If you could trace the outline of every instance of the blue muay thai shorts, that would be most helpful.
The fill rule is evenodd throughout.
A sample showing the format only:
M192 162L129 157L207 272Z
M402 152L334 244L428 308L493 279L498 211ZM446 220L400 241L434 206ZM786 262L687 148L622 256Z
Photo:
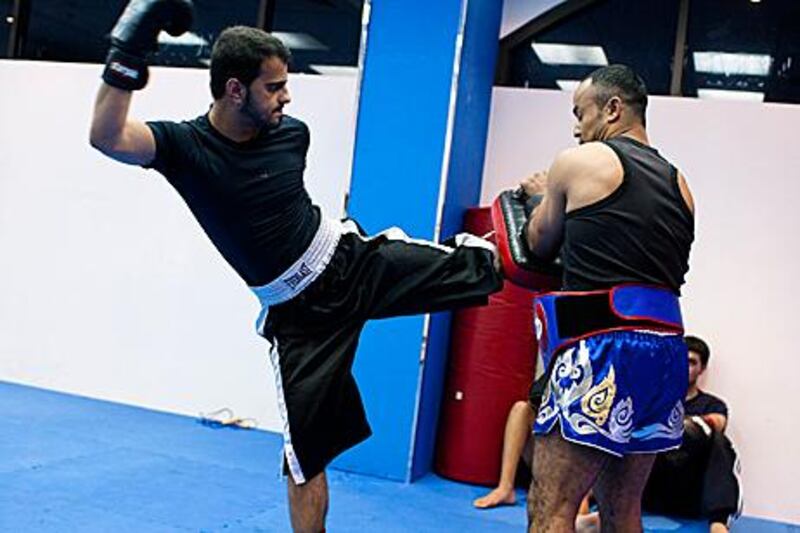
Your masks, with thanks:
M688 384L688 357L677 298L668 291L655 287L627 285L608 290L585 293L552 293L537 297L535 304L536 328L544 361L549 371L549 378L534 426L534 434L546 434L558 427L564 439L618 456L634 453L654 453L680 447L683 430L683 402Z

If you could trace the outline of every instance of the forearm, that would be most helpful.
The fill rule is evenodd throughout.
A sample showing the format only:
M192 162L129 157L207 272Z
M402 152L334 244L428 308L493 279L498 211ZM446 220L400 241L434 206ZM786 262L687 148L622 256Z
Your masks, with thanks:
M132 92L112 87L106 83L102 83L96 97L93 116L91 125L90 140L92 146L104 152L113 151L115 147L122 144L124 132L132 96Z
M724 433L727 423L727 419L724 415L716 413L709 413L711 414L687 416L685 419L686 423L690 423L699 426L708 436L713 431Z
M532 212L527 225L527 241L529 249L535 257L546 260L550 260L557 251L559 243L553 238L556 234L547 226L552 222L547 220L548 204L548 198L546 194Z
M710 413L712 414L707 414L702 417L715 431L722 433L724 432L727 424L727 420L725 416L721 414L715 413Z

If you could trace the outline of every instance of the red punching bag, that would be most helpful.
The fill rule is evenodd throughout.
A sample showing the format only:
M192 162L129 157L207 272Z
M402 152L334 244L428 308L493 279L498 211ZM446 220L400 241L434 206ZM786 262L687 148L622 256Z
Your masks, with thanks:
M488 306L469 308L455 312L452 323L450 357L437 442L435 469L441 476L464 482L489 485L495 485L499 478L504 430L507 417L513 402L527 399L534 374L537 348L533 327L533 292L505 281L503 289L490 297ZM465 231L481 236L492 230L490 208L475 208L467 211L465 218Z

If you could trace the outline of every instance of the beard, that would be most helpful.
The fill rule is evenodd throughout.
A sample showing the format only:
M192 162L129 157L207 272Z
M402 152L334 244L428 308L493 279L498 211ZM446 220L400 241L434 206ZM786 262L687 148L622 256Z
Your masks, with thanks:
M281 122L282 115L275 119L273 119L273 114L274 110L265 115L266 114L254 107L250 98L250 94L249 90L246 95L244 104L240 112L247 117L253 124L256 128L261 129L265 127L277 126Z

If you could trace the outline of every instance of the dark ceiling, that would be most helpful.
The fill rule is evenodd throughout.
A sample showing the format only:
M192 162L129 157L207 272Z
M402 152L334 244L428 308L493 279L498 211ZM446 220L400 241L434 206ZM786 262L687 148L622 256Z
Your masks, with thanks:
M730 89L763 93L766 102L800 103L800 0L569 0L560 7L577 6L544 25L527 24L502 41L518 43L501 48L500 64L508 65L500 84L524 87L557 88L556 79L582 79L596 67L542 64L530 43L564 43L602 46L609 62L629 64L643 76L652 94L679 94L695 97L700 89ZM356 66L358 60L363 0L195 0L196 11L195 33L211 44L223 27L236 24L258 25L261 20L270 31L301 33L313 39L317 47L294 47L291 71L314 73L314 65ZM17 20L20 46L16 58L103 63L108 46L107 35L127 0L17 0L24 14ZM699 72L696 67L693 52L716 52L762 54L772 57L767 75ZM154 63L183 66L201 66L207 64L211 46L162 45ZM674 56L682 2L688 6L682 68L674 86ZM15 0L0 0L0 9L4 19L14 14ZM0 43L8 42L12 24L0 19ZM0 46L0 57L7 56L8 47Z
M800 0L687 0L688 10L684 53L679 94L696 97L699 89L717 89L765 93L764 101L800 103ZM651 94L670 94L681 0L598 0L587 5L529 36L507 51L509 70L502 84L525 87L557 88L556 79L581 79L597 67L543 64L531 47L532 42L595 45L603 48L610 63L630 64L645 79ZM772 56L771 65L766 75L745 75L733 73L699 73L694 60L694 52L713 52L758 54Z
M273 0L269 2L258 0L195 0L195 21L192 31L210 44L224 27L239 24L257 26L262 19L270 31L283 32L302 32L321 44L313 49L293 48L293 71L313 72L308 65L315 64L353 66L357 64L360 40L362 0ZM75 62L103 62L108 48L108 33L126 4L127 0L21 0L29 10L23 35L20 58ZM210 53L210 46L161 45L153 63L181 66L201 66L207 63ZM13 0L0 0L4 9L9 13L13 10ZM8 23L3 30L8 31Z

